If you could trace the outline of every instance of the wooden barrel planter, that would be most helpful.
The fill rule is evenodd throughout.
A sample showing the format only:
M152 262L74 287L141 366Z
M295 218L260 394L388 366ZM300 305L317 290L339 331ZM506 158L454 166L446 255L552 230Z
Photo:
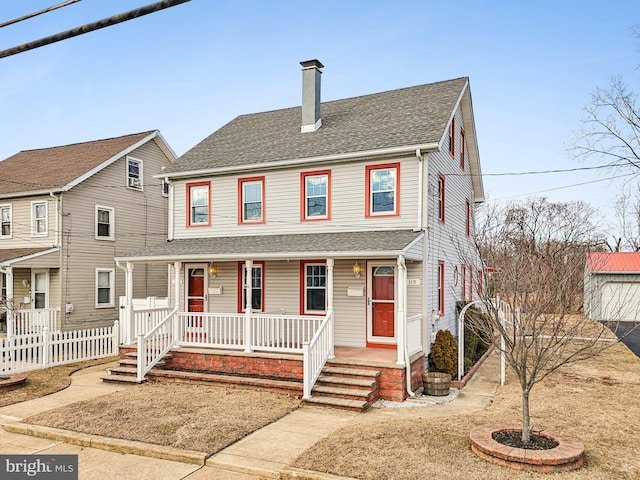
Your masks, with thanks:
M452 379L451 374L439 372L429 372L422 375L423 376L424 394L432 396L445 396L449 394Z

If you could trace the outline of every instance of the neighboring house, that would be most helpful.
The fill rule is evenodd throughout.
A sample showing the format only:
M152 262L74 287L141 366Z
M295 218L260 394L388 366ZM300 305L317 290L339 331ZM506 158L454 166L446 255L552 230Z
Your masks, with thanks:
M364 355L406 369L406 376L398 376L390 398L406 398L406 389L418 388L435 330L446 328L456 333L456 302L464 297L470 300L481 286L476 265L463 251L473 251L474 206L484 200L469 81L463 78L329 102L320 103L320 61L303 62L303 105L299 107L239 116L184 154L159 177L170 184L169 242L116 258L135 272L140 264L163 262L171 266L171 300L183 329L172 347L216 346L256 353L245 362L255 361L260 351L301 353L305 342L327 341L320 363L333 356ZM326 338L317 331L326 325ZM133 324L127 339L134 340Z
M34 324L65 329L112 324L118 317L118 295L124 295L124 273L116 268L114 256L141 246L161 243L166 240L168 208L168 187L154 177L175 160L175 155L157 130L58 147L22 151L0 162L0 282L2 297L15 306L2 314L9 317L9 326ZM139 296L167 295L166 266L143 266L134 273L133 292Z
M584 312L590 318L595 320L616 321L640 321L640 252L591 252L586 255L586 260L584 280Z

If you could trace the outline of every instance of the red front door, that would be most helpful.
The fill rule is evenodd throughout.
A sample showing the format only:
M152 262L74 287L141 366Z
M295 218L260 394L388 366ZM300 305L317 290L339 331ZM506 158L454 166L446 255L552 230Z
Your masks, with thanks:
M394 281L395 275L395 270L394 266L374 266L371 271L371 331L373 337L382 337L393 338L395 335L395 287Z
M190 312L204 312L205 292L205 269L202 267L198 267L194 268L188 268L188 280L187 303L187 310Z

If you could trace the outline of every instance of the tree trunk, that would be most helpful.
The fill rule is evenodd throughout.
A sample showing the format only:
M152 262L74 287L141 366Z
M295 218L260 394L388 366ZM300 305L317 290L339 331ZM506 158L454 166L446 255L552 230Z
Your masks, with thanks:
M521 439L523 443L529 443L530 439L531 424L529 406L529 390L523 388L522 393L522 434Z

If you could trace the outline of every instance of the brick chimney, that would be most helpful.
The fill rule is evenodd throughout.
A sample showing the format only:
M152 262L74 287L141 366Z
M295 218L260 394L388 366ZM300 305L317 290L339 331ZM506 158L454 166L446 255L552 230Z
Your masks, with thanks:
M301 133L313 132L319 129L322 124L320 113L321 69L325 66L319 61L315 59L301 62L302 68L303 85L302 92L302 122Z

